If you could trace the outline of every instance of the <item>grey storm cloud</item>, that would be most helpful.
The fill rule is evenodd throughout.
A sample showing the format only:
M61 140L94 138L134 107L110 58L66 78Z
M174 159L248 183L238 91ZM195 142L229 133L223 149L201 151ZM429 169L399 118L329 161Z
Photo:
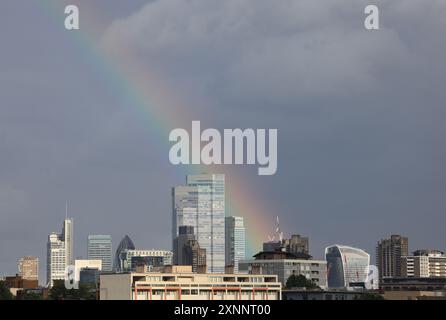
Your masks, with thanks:
M411 85L416 88L424 79L419 75L434 77L444 71L444 63L438 69L429 67L433 59L441 60L439 53L446 49L446 41L435 36L435 44L431 34L446 28L444 16L446 5L443 1L383 1L379 6L381 10L381 30L377 32L367 31L363 28L365 1L338 0L325 2L308 0L304 1L287 0L278 2L265 0L246 1L240 0L218 1L193 0L189 1L172 0L150 3L133 15L113 23L105 34L103 42L107 49L118 52L124 48L129 49L148 63L154 63L183 84L193 85L202 94L225 100L231 98L233 102L249 102L272 101L279 105L289 105L304 97L326 97L333 98L372 93L397 85L407 77L413 77ZM415 44L413 39L420 43L427 42L422 45Z

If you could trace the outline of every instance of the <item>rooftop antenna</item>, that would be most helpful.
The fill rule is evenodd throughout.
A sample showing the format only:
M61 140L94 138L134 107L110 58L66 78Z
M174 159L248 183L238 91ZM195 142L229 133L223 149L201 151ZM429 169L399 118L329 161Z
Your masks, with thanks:
M66 216L65 220L69 219L68 218L68 201L66 201L66 208L65 212L66 210L65 214L66 212Z
M279 216L276 216L277 225L276 226L276 234L278 234L279 241L282 242L283 238L283 233L280 228L280 225Z

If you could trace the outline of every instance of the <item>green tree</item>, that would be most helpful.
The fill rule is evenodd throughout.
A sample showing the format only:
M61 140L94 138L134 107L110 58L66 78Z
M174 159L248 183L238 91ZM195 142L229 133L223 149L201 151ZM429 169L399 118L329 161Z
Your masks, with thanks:
M67 289L63 280L55 280L53 286L50 291L49 298L52 300L96 300L96 289L94 285L80 284L78 289Z
M360 295L357 295L355 296L355 300L384 300L384 298L381 294L373 292L366 292Z
M313 289L320 288L311 280L306 278L305 276L301 275L296 275L292 274L287 280L285 287L288 288L300 288Z
M42 300L43 298L42 294L41 294L34 292L26 292L21 295L20 299L25 300Z
M80 290L76 290L76 298L80 300L96 300L97 298L97 291L95 285L91 284L80 284L79 289Z
M0 281L0 300L12 300L13 298L13 296L9 289L4 281Z

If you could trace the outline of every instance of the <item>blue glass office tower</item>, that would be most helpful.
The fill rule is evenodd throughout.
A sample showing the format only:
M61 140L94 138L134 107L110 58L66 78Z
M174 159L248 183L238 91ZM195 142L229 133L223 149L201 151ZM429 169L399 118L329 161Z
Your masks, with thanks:
M88 235L88 260L102 260L102 271L107 272L112 271L112 237L109 235Z
M225 239L226 237L225 246L225 262L227 266L234 266L234 272L237 273L239 269L238 266L239 262L245 259L246 252L245 234L245 230L244 221L243 217L230 216L225 218Z
M201 248L206 249L206 253L207 271L211 273L223 273L225 268L225 177L221 174L199 174L197 175L188 175L184 186L178 186L173 189L173 207L172 242L178 237L178 230L179 226L193 226L195 236Z

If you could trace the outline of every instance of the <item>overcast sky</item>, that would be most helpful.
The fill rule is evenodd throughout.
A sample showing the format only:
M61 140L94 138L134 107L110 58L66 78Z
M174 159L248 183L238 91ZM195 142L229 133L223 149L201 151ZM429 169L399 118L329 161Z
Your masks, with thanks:
M15 274L18 259L27 254L40 256L41 280L45 279L47 233L60 230L65 213L65 200L69 201L70 215L75 218L76 256L86 256L86 238L88 234L112 234L115 247L124 234L128 234L139 248L170 248L171 203L170 187L185 182L180 170L168 163L168 138L154 134L152 121L144 116L110 76L86 51L108 52L119 65L154 73L174 99L184 99L182 126L190 126L191 120L201 120L203 126L218 128L277 128L279 132L278 172L272 177L259 177L255 167L221 168L229 180L236 174L243 178L256 196L271 209L271 231L275 215L280 215L284 234L298 233L310 236L310 254L321 259L325 245L340 243L364 248L373 256L376 241L393 233L408 235L410 249L431 248L446 250L444 228L446 221L446 95L446 2L442 0L380 0L381 30L372 32L363 28L365 1L349 0L166 0L146 1L138 0L58 1L57 8L48 1L6 0L0 2L0 274ZM92 41L83 43L63 28L63 2L78 4L81 11L81 36Z

